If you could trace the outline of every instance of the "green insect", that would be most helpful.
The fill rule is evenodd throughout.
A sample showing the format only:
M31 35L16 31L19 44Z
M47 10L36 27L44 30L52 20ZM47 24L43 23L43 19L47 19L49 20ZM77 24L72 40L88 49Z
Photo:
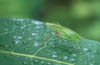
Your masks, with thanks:
M57 24L50 23L46 23L46 25L50 27L52 30L56 32L57 36L61 37L65 39L77 41L79 41L83 38L75 32L67 28Z

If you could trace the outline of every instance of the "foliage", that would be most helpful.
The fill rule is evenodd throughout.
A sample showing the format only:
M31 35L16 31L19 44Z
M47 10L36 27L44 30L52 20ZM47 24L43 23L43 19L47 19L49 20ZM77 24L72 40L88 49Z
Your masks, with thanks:
M48 26L48 23L40 22L35 20L27 19L18 19L14 18L12 19L0 19L0 65L98 65L100 64L99 59L100 61L100 43L95 41L89 40L82 38L80 39L81 36L80 36L76 33L62 26L55 24L50 24L50 22ZM67 36L69 32L72 33L75 33L74 35L76 38L70 39L72 38L68 38L74 36L72 35L72 34L68 37ZM66 33L64 35L66 34L66 39L61 33L62 32L64 32L63 29L62 31L63 27L65 29ZM58 32L60 32L61 35L59 37L57 33ZM58 29L59 26L60 26L61 29ZM76 41L79 39L79 42ZM53 26L49 26L51 25L55 25ZM56 28L57 30L57 31L56 33ZM56 27L55 26L56 25Z

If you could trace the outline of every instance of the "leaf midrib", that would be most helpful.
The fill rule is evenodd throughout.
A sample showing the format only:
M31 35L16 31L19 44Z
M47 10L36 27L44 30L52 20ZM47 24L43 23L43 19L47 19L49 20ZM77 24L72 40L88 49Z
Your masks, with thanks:
M14 52L7 51L1 50L0 49L0 53L8 54L13 55L22 56L30 58L36 58L37 59L49 61L62 64L69 65L75 65L73 64L72 64L65 62L53 59L45 58L46 57L41 57L33 55L25 54Z

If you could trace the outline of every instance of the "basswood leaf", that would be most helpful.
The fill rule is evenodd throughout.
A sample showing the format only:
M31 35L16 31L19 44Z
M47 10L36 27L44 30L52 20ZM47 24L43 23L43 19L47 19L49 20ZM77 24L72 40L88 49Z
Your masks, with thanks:
M100 43L95 41L89 40L84 39L76 33L73 35L67 37L67 35L69 34L74 32L66 28L55 24L52 27L50 23L48 24L49 23L40 22L35 20L27 19L17 19L13 18L11 19L0 19L0 65L98 65L100 64L99 59L100 61ZM61 34L61 32L64 32L64 34ZM67 29L69 33L67 34ZM77 42L77 40L79 41L81 42ZM65 33L64 31L65 29ZM72 38L73 37L75 38Z

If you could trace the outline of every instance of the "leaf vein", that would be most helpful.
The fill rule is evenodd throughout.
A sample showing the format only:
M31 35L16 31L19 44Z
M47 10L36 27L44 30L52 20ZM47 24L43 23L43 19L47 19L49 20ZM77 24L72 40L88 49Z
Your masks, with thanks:
M45 58L46 57L41 57L33 55L25 54L13 52L6 51L0 50L0 53L10 54L13 55L22 56L30 58L34 58L44 60L54 62L67 65L75 65L73 64L72 64L65 62L53 59Z

